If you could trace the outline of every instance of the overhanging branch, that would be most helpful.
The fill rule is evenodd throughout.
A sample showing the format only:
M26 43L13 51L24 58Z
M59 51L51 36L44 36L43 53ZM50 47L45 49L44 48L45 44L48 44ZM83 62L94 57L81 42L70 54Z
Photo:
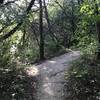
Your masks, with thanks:
M21 20L20 23L17 24L16 27L15 27L9 32L5 34L0 37L0 41L2 41L8 38L14 34L17 30L23 23L23 20ZM26 10L26 14L28 14L34 4L35 0L31 0L31 1L27 9Z

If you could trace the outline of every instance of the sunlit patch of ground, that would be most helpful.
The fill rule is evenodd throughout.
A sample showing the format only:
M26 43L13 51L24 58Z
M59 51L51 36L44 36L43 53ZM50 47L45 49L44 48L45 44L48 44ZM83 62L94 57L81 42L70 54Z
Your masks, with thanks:
M51 64L55 64L57 62L55 61L51 61L53 60L49 61Z
M38 68L37 68L33 66L31 67L27 67L26 66L25 71L28 76L36 76L40 73L39 72Z

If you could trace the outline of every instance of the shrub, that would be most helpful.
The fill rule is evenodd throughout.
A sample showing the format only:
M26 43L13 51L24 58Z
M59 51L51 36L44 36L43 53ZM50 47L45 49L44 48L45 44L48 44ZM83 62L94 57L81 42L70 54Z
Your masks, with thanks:
M36 91L35 92L35 87L34 83L36 82L36 77L29 77L25 72L23 68L19 69L3 69L1 70L0 68L0 81L1 79L0 84L0 99L3 100L34 100L35 96L34 95Z
M65 84L67 96L66 97L67 100L100 100L100 62L98 62L93 59L87 59L83 57L83 58L80 59L74 62L68 72L66 72L66 86ZM68 94L70 95L67 95Z

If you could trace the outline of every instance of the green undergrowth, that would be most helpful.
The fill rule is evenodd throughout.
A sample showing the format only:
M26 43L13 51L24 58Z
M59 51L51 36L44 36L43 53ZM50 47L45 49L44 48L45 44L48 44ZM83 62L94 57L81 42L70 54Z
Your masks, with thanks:
M3 69L5 68L0 68L0 100L35 100L34 97L35 92L36 94L35 86L36 85L34 85L37 81L36 77L30 76L25 72L25 68L24 67L20 68L16 69L18 68L9 68Z
M92 56L88 55L87 56L83 56L79 59L73 62L71 65L70 70L69 68L68 73L67 71L65 75L66 81L66 86L65 84L66 90L66 100L100 100L100 61L95 60L93 57L93 54Z

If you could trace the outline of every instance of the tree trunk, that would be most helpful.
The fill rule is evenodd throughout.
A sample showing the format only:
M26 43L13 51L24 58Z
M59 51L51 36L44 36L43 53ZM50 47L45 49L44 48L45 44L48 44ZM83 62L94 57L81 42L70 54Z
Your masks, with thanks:
M98 22L97 21L96 26L98 37L98 48L97 59L100 60L100 22Z
M39 0L40 10L40 16L38 17L40 17L39 21L40 23L39 27L40 35L40 60L43 60L44 58L44 41L43 28L43 11L42 4L42 0Z
M97 56L97 60L100 60L100 20L98 21L97 19L96 23L96 27L98 39L98 49ZM94 0L95 5L95 9L94 12L96 16L99 16L99 8L96 0Z
M74 11L75 13L75 7L74 0L71 0L71 19L70 17L71 28L72 32L71 30L71 35L69 39L69 48L73 43L73 39L71 38L75 36L76 25L75 20L75 16Z
M57 38L54 34L51 29L50 20L49 19L47 7L45 1L46 0L43 0L45 13L45 17L47 21L48 27L50 33L49 33L52 39L55 43L59 42Z

